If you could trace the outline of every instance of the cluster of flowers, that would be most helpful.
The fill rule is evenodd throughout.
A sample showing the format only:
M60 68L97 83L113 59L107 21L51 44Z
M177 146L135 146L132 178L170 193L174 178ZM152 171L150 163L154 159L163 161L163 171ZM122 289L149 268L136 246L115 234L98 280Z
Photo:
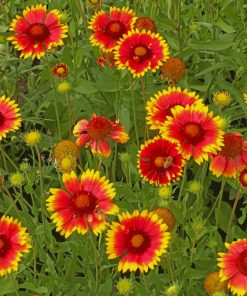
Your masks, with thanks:
M65 189L57 188L50 189L51 195L47 201L47 209L52 213L51 219L59 232L67 238L75 231L81 234L91 231L97 235L106 228L106 251L110 259L121 257L118 268L122 272L139 270L145 272L157 265L162 255L167 252L172 228L167 225L159 211L135 210L132 214L125 212L118 214L119 222L107 223L106 215L116 215L120 209L113 202L115 191L113 184L97 171L88 169L78 178L73 170L80 152L78 147L84 146L90 147L93 154L98 154L109 158L111 151L106 138L125 144L129 138L123 127L116 121L112 121L100 116L93 115L90 120L81 120L74 126L73 133L77 138L76 143L64 139L55 147L54 154L58 165L64 173L62 178ZM220 117L213 114L195 92L189 92L178 87L171 87L154 95L147 104L147 122L152 130L157 130L160 134L142 145L138 154L138 165L139 171L144 180L159 186L167 185L179 179L185 164L191 157L199 165L211 157L210 170L217 176L238 178L243 187L247 188L247 142L243 141L242 135L236 132L225 133L219 128ZM93 32L90 38L93 45L99 46L103 54L99 63L104 64L106 57L111 58L118 69L127 69L136 77L142 76L149 70L155 72L164 62L169 60L169 49L165 40L158 34L155 22L147 18L136 18L134 12L126 8L121 9L112 7L109 13L102 11L95 14L90 21L90 28ZM44 5L25 9L22 17L17 16L11 25L11 30L15 33L8 38L21 53L22 58L35 57L40 58L45 55L46 51L62 44L68 30L67 26L61 23L61 14L56 10L47 13ZM16 269L22 253L30 249L29 236L15 219L4 216L0 219L0 275L4 275ZM228 287L237 295L244 295L247 290L247 238L227 245L228 253L220 253L219 264L221 269L219 275L220 281L228 280ZM3 96L0 100L0 141L10 131L17 130L22 122L17 103ZM67 66L60 63L50 70L56 77L65 77L68 72ZM59 145L66 148L62 153ZM170 60L171 66L175 60ZM72 151L69 155L66 151Z

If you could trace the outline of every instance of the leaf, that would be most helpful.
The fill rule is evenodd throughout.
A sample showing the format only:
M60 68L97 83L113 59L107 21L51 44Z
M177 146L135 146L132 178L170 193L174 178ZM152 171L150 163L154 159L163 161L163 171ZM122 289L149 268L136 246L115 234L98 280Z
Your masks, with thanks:
M94 82L92 82L81 78L77 80L77 86L74 87L74 89L75 91L80 93L83 94L93 94L98 91L97 90L97 89Z
M193 41L193 42L189 44L189 48L190 47L194 49L201 50L214 51L218 51L226 49L232 46L235 43L232 43L224 41Z

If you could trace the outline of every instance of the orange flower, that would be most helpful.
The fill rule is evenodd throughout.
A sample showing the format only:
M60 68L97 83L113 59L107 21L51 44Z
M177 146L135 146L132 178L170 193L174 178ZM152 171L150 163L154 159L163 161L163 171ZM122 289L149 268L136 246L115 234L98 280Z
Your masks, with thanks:
M176 223L175 218L172 212L172 211L167 208L157 208L153 210L154 213L158 215L159 218L163 220L163 224L164 222L168 227L167 231L171 232L174 228Z
M175 80L175 81L179 80L184 76L185 72L185 65L182 60L176 57L171 57L164 63L161 70L162 70L162 77L163 79L167 78L171 80Z
M241 171L240 172L238 176L238 179L240 183L243 188L247 189L247 166Z
M151 31L153 33L157 33L157 28L156 24L151 18L147 17L138 17L136 21L134 27L134 29L136 29L140 31L140 32L144 30L147 31Z
M214 293L214 292L221 291L227 291L227 281L221 281L219 276L219 272L210 272L205 278L203 284L205 291L210 295Z

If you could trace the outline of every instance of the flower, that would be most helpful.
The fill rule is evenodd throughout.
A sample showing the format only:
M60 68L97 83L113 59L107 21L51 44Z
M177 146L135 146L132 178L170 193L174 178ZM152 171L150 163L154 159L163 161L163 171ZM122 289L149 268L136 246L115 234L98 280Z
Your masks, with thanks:
M213 94L213 100L215 104L222 108L228 105L231 101L231 95L226 91L218 91Z
M10 100L10 98L3 96L1 97L0 98L0 140L2 140L2 138L5 138L7 133L11 131L18 130L21 124L21 119L18 106L14 100Z
M163 208L163 207L161 208L157 208L153 210L153 213L157 214L160 219L162 219L163 223L164 223L168 226L167 231L171 232L174 228L176 223L175 218L172 212L172 211L167 208Z
M160 187L158 191L158 194L160 198L165 199L169 199L172 195L172 188L168 186L163 186L165 187Z
M53 150L53 158L55 159L56 163L61 171L64 173L70 173L76 166L76 162L78 158L80 155L80 150L79 148L73 141L69 140L60 140L55 146Z
M17 172L12 174L9 176L9 181L12 186L17 187L21 187L24 182L24 178L23 174L19 173L21 172Z
M134 31L130 31L121 38L118 42L114 52L115 56L116 64L119 69L128 69L132 73L134 77L144 76L147 71L150 70L154 73L161 66L163 61L167 60L169 57L169 49L167 44L165 40L157 33L146 32L144 29L141 33L137 30Z
M187 89L181 90L181 87L169 87L168 90L164 90L153 95L155 97L151 97L146 106L147 114L147 124L151 125L150 129L160 129L168 116L172 116L171 110L174 106L178 106L178 105L182 106L191 105L195 103L199 103L203 102L195 92L188 92Z
M208 107L200 104L194 104L192 105L188 105L184 107L180 106L176 106L171 109L173 117L168 116L161 129L161 135L170 141L179 143L181 147L181 151L186 159L188 159L192 156L197 163L201 164L204 159L208 161L208 153L216 153L223 145L223 136L224 132L220 130L218 124L219 116L214 117L212 112L208 113Z
M165 293L166 296L179 296L179 291L180 293L181 287L176 283L174 284L173 284L166 288Z
M116 45L117 42L123 35L128 33L131 29L132 31L135 20L135 15L133 11L127 8L123 7L122 9L114 7L110 7L110 14L102 10L96 13L91 19L89 23L89 29L93 30L93 34L90 36L90 40L93 46L99 46L104 51L112 51Z
M222 281L228 280L228 288L232 291L234 295L236 294L240 296L246 295L247 289L247 238L243 239L240 239L234 242L225 244L228 251L227 253L219 253L218 264L220 268L220 273L219 275Z
M130 279L123 278L125 279L120 279L117 284L116 286L119 294L124 295L129 295L130 291L131 293L132 287L132 283Z
M170 237L170 233L166 231L167 229L167 225L162 223L162 220L155 214L146 210L140 212L136 209L131 215L127 212L119 215L119 219L120 223L116 222L112 223L107 233L106 243L107 247L106 251L109 259L113 259L122 256L118 265L118 271L126 272L127 270L131 271L135 271L138 269L142 272L147 272L149 268L153 269L156 264L160 261L160 256L165 253L166 253Z
M65 173L62 177L66 190L54 188L50 189L52 195L48 198L47 203L48 211L53 212L51 219L56 226L56 230L66 237L70 236L75 231L84 235L88 230L89 225L96 235L102 231L106 226L105 216L108 214L114 214L118 212L118 207L110 201L115 197L115 190L112 183L111 183L104 177L100 177L100 172L92 170L88 170L83 172L79 180L73 171L69 174Z
M113 68L115 67L114 54L113 52L107 52L105 53L97 59L97 64L101 67L105 67L105 64L108 64L109 66L109 67Z
M162 77L163 79L168 78L169 80L173 80L177 81L183 78L183 77L185 73L185 65L181 59L176 57L172 57L168 59L167 60L163 65L161 69L162 73Z
M144 30L147 31L151 31L149 32L156 33L157 31L157 27L155 21L148 17L138 17L134 25L134 29L136 29L140 31L140 32Z
M60 83L59 83L57 87L58 92L63 93L65 93L69 91L71 87L69 82L65 81L64 81Z
M27 161L23 161L20 165L20 170L23 172L28 172L30 169L31 168L29 163Z
M52 67L51 70L52 75L55 76L59 78L63 78L67 76L69 71L69 70L68 66L64 63L58 63Z
M247 166L241 171L240 172L238 176L239 183L240 183L243 188L247 189Z
M152 184L159 185L167 185L172 182L180 178L182 172L182 168L184 164L184 159L182 155L179 151L177 144L168 141L159 137L155 137L154 139L146 141L141 147L138 153L138 166L139 172L145 180Z
M229 118L220 117L219 122L218 120L219 127L220 129L225 130L228 128L229 122Z
M26 232L26 228L21 227L21 223L11 217L5 216L0 217L0 276L6 275L12 271L18 271L18 264L20 260L23 255L23 253L27 253L31 247L30 243L29 245L30 238L29 234Z
M201 182L200 182L196 180L193 180L189 182L188 185L188 189L191 193L196 194L200 193L202 189L202 185Z
M209 169L213 172L212 173L218 177L222 175L229 178L231 177L236 178L238 171L240 171L247 166L247 141L243 141L243 137L240 133L236 132L224 134L224 138L222 150L215 155L211 156L211 161Z
M14 34L7 38L9 39L17 50L21 51L21 57L27 58L31 56L33 58L37 57L39 59L44 56L46 51L50 49L63 44L63 38L67 37L66 33L68 30L68 26L61 23L60 18L61 16L58 10L55 9L47 13L45 5L39 4L34 7L33 5L31 8L27 7L23 12L23 17L18 16L11 22L10 29Z
M26 144L26 145L31 147L39 144L39 143L41 139L41 133L38 131L31 131L29 132L24 134L24 141Z
M247 92L243 94L245 103L247 104Z
M125 131L123 126L118 125L118 121L111 121L103 117L93 114L90 120L81 119L74 127L73 134L77 137L76 144L79 146L90 146L93 154L97 153L105 157L109 157L111 152L110 146L106 140L108 138L116 142L122 143L126 143L128 141L129 137Z
M210 272L205 278L203 284L205 291L210 295L217 291L227 291L227 281L221 281L219 277L219 272Z

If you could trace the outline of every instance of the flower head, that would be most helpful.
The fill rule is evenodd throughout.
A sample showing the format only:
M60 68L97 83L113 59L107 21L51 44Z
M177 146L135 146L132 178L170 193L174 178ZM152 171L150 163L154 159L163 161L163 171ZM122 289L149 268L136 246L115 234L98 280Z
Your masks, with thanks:
M134 25L134 29L136 29L140 31L140 32L144 30L147 31L149 31L153 33L157 33L157 27L155 21L148 17L138 17Z
M104 51L112 51L116 45L117 41L125 34L126 34L133 29L133 25L135 21L135 15L133 11L127 8L123 7L122 9L114 7L110 7L110 11L109 14L105 11L102 10L96 13L91 19L89 23L89 27L92 31L93 29L93 33L90 37L91 44L95 46L99 46Z
M69 71L69 70L68 66L64 63L59 63L55 65L51 68L51 72L53 76L55 76L59 78L63 78L67 76Z
M88 230L89 226L96 235L102 231L106 226L105 216L108 214L116 214L118 211L118 207L112 203L112 200L115 196L115 190L112 183L111 183L104 177L100 177L99 171L88 170L82 174L79 180L73 171L69 174L63 174L63 180L66 190L54 188L50 189L51 195L47 201L47 207L50 212L52 212L51 219L56 225L56 230L58 231L67 238L69 236L75 231L84 235Z
M231 96L228 92L224 91L219 91L213 94L213 100L215 104L222 108L228 105L231 101Z
M16 219L6 216L2 216L0 219L0 276L6 275L12 271L18 271L18 264L20 260L23 255L23 253L27 253L31 247L29 243L30 239L29 235L26 231L26 228L22 227L20 222Z
M205 278L203 284L205 291L210 295L217 291L227 291L227 281L221 281L219 276L219 272L210 272Z
M31 147L39 144L39 143L41 139L41 133L38 131L31 131L24 134L24 141L26 144L26 145Z
M158 191L158 194L160 198L165 199L169 199L172 195L172 188L168 186L162 186L164 187L160 187Z
M49 12L46 11L46 5L39 4L34 7L33 5L31 8L27 7L23 12L23 17L18 16L11 22L10 29L14 34L7 38L9 39L17 50L21 51L21 57L27 58L31 56L33 58L37 57L39 59L44 55L46 51L50 49L63 44L63 38L67 37L66 33L68 30L68 26L61 23L60 19L61 17L59 11L55 9Z
M247 238L243 239L240 239L234 242L225 244L228 251L227 253L219 253L218 261L219 261L218 265L220 268L219 278L220 277L222 281L228 280L228 288L232 291L234 295L242 296L246 295L247 289Z
M184 164L184 159L182 155L179 151L177 144L168 141L159 137L155 137L154 139L146 141L144 145L142 145L138 153L138 164L139 172L145 180L156 185L166 185L180 178L182 172L182 168Z
M162 77L163 79L168 78L168 79L173 81L177 81L183 78L185 71L186 70L185 65L182 60L176 57L171 57L164 63L161 69L162 73Z
M167 231L167 225L162 223L162 222L155 213L150 213L146 210L140 212L136 209L132 214L126 213L122 213L119 217L120 223L116 222L112 224L107 232L107 249L106 251L110 260L119 257L121 257L118 267L118 271L126 272L127 270L131 271L135 271L138 269L142 272L147 272L149 268L153 269L156 264L160 261L159 257L167 251L170 235Z
M171 109L175 106L182 106L191 105L195 103L199 103L203 102L195 92L188 92L187 89L181 90L181 87L172 87L174 88L169 87L168 90L164 90L153 95L155 97L151 97L146 106L147 112L147 124L151 125L150 129L160 129L168 116L172 116Z
M219 128L223 130L226 130L228 127L229 123L229 119L227 118L221 117L218 122L219 124Z
M188 185L188 189L191 193L196 194L200 193L202 189L202 185L201 182L200 182L196 180L193 180L189 182Z
M107 65L108 63L109 67L114 68L115 66L114 53L112 52L105 52L104 54L97 59L97 64L101 67L105 67L106 63Z
M157 33L146 32L144 29L141 33L136 29L135 31L130 31L121 38L115 48L115 56L116 64L119 69L128 69L132 73L134 77L139 77L144 75L149 70L155 72L161 66L163 61L167 60L169 57L169 49L167 44L165 40Z
M172 142L176 142L180 144L182 153L187 160L192 156L197 163L201 164L204 159L208 161L208 153L216 153L223 145L223 136L224 132L219 129L218 122L219 117L213 117L213 113L208 111L208 107L200 104L193 104L185 107L179 106L175 106L171 111L174 117L168 117L161 129L162 136Z
M24 177L22 173L18 172L14 173L9 176L9 181L12 186L17 187L21 187L23 185L24 181Z
M247 92L243 94L244 100L247 105Z
M176 283L171 285L165 289L165 294L163 295L168 296L179 296L180 290L181 290L181 286Z
M124 143L128 142L129 136L125 131L123 126L118 125L118 121L110 121L104 117L98 116L94 114L89 121L85 119L81 120L74 126L73 133L77 137L76 144L79 146L90 146L93 154L97 153L105 157L109 157L111 152L110 146L106 140L109 138L115 142Z
M68 81L64 81L60 83L59 83L57 87L58 92L61 93L65 93L69 91L71 87L69 82Z
M0 140L2 140L2 138L5 138L7 133L11 131L18 130L21 124L21 119L18 106L15 102L14 100L10 100L10 98L5 98L7 97L4 96L0 97Z
M172 212L172 211L167 208L163 208L163 207L161 208L157 208L153 210L153 213L157 214L160 219L162 219L163 223L164 223L168 226L167 231L171 232L174 228L176 223L175 218Z
M132 281L130 279L124 278L119 280L116 286L119 294L124 295L129 295L130 291L131 293L132 288L133 284L132 286Z
M27 161L23 161L20 165L20 170L23 172L28 172L30 169L31 168L29 163Z
M213 172L214 175L219 176L231 177L236 178L238 171L240 171L247 166L247 141L243 141L243 137L240 133L236 132L224 134L224 138L222 150L215 155L211 155L211 161L209 169Z
M239 183L240 183L243 188L247 189L247 166L241 171L240 172L238 176Z

